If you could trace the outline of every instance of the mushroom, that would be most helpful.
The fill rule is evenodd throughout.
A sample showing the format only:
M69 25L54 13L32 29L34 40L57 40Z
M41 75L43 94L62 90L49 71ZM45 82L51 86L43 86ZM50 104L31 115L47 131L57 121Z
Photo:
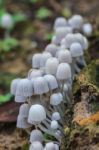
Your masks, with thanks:
M61 119L60 113L58 112L54 112L52 115L52 120L53 120L57 121Z
M40 67L43 67L44 69L47 59L48 61L48 58L52 57L51 53L45 51L45 52L42 53L40 61Z
M45 145L45 150L55 150L55 146L53 142L50 142Z
M58 59L54 57L52 57L48 59L45 66L45 70L46 74L50 74L55 76L56 74L59 63Z
M39 141L41 144L43 141L43 135L41 131L37 129L35 130L33 130L30 134L30 142L32 143L36 141Z
M19 109L19 115L25 117L23 118L28 118L29 111L30 107L27 103L25 103L21 105Z
M87 37L88 35L88 37L92 35L92 29L93 31L92 26L90 23L86 23L84 24L83 25L82 30Z
M43 145L38 141L33 142L30 146L29 149L30 150L43 150Z
M39 104L36 104L31 106L29 111L28 122L31 124L35 125L35 126L40 124L40 123L46 119L46 114L45 110L43 106Z
M53 57L55 56L57 51L58 51L58 48L55 44L51 43L52 44L48 44L45 48L45 52L49 52Z
M59 17L55 19L54 26L54 30L58 28L59 27L66 27L67 23L66 19L63 17Z
M16 91L18 84L20 80L20 78L18 78L13 80L12 80L10 88L11 94L16 95Z
M40 63L41 55L43 54L38 53L36 54L34 54L32 58L32 66L35 70L36 69L40 68Z
M52 120L54 121L51 121L51 129L55 131L56 130L57 130L59 126L57 121L56 120Z
M21 96L29 97L33 95L33 86L31 81L26 78L22 79L21 79L18 84L16 92L16 95Z
M23 96L21 96L15 95L15 99L14 97L15 102L19 103L23 103L27 101L27 97Z

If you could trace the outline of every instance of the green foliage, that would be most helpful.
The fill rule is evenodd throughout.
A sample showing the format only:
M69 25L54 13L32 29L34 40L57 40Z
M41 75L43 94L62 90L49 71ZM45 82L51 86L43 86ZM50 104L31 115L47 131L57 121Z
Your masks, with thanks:
M5 95L0 95L0 105L11 100L12 95L9 93Z
M54 137L46 133L44 133L44 137L45 141L50 140L54 141L56 139Z
M50 14L52 14L50 10L45 7L41 7L40 9L36 11L36 17L39 19L44 19L50 16L52 15Z
M26 20L26 16L23 14L17 13L19 14L15 14L12 16L14 23L16 23L21 22Z
M53 33L51 31L50 33L46 33L44 37L45 40L51 40L53 36Z
M18 46L19 43L18 40L17 40L14 38L7 38L5 39L0 41L0 51L4 51L5 52L11 51L14 47Z

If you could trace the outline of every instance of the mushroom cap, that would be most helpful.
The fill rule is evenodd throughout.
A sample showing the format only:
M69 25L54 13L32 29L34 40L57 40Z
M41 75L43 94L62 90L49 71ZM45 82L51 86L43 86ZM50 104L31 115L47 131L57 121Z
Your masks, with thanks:
M56 120L57 121L61 119L61 117L59 112L54 112L52 115L52 120Z
M55 34L52 38L51 43L57 45L61 44L60 43L57 39Z
M88 49L89 44L87 39L88 38L84 37L84 50Z
M63 38L69 33L72 33L72 28L70 27L61 27L57 28L55 32L56 38L58 42L59 44Z
M32 83L29 79L25 78L26 79L21 79L18 84L16 92L16 95L20 96L24 96L28 97L33 95L33 87Z
M57 51L58 51L58 48L55 44L51 43L52 44L48 44L45 48L45 51L50 53L53 57L55 56Z
M45 66L45 71L47 74L56 75L57 70L59 63L58 59L54 57L52 57L48 59Z
M72 45L71 43L70 50L72 57L78 57L83 55L83 49L80 43L73 43Z
M67 63L63 63L59 64L57 71L56 78L59 80L67 80L71 78L71 68L69 64Z
M12 80L10 89L11 93L11 94L16 95L16 91L18 84L21 79L19 78Z
M76 41L75 37L73 33L68 33L65 37L65 42L64 42L67 48L70 48L71 44L75 42L76 42Z
M28 97L15 95L15 100L14 98L15 102L19 103L23 103L26 102L27 98Z
M29 118L28 117L30 106L26 103L25 103L21 105L19 111L19 115L25 118Z
M75 40L75 42L80 43L84 50L84 36L80 33L76 33L74 34Z
M55 146L53 142L50 142L45 145L45 150L55 150Z
M46 119L46 114L45 110L43 106L39 104L36 104L31 106L29 111L28 122L35 125L37 122L37 124L40 123Z
M55 19L54 25L54 29L58 28L59 27L65 27L67 24L67 22L65 18L63 17L59 17Z
M38 53L36 54L34 54L32 58L32 67L36 69L36 68L40 68L40 63L41 55L43 54Z
M54 90L54 89L58 88L58 84L56 79L53 75L47 74L49 75L45 75L44 77L48 84L50 90Z
M27 119L22 116L18 115L17 120L17 126L16 124L17 128L21 128L25 129L26 128L30 128L32 125L27 122Z
M68 22L70 24L68 25L72 25L70 26L74 29L80 29L82 27L83 23L83 19L81 15L74 15L73 17L72 15L72 19L71 17Z
M72 59L71 54L69 50L60 50L57 55L59 62L62 63L66 62L67 63L71 63L72 61Z
M61 93L55 93L51 95L50 98L50 104L54 106L58 105L63 101L63 97Z
M83 31L86 36L91 36L92 34L92 29L93 31L92 26L90 23L85 23L82 28Z
M30 150L43 150L43 145L38 141L33 142L30 146L29 149Z
M40 67L45 67L46 62L48 59L48 58L52 57L51 53L47 52L43 52L41 56L40 63Z
M43 135L41 131L36 129L37 130L33 130L30 135L30 142L32 143L36 141L38 141L42 143L43 141Z
M34 90L35 95L36 94L40 94L40 95L48 92L49 90L47 82L44 78L45 77L39 77L33 80Z
M31 69L28 74L28 79L32 80L30 79L35 78L43 76L43 70L39 69Z
M9 14L8 13L4 14L1 18L1 26L7 29L11 28L12 27L14 22L13 21L12 16Z

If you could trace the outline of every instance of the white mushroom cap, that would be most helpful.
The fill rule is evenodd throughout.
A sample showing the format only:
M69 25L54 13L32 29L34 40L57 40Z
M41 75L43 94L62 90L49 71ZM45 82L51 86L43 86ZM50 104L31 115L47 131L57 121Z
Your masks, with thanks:
M36 78L39 77L43 76L43 70L39 69L31 69L28 74L28 79Z
M37 77L39 78L35 78L33 81L34 89L34 93L37 94L43 94L48 92L49 90L47 82L44 78L45 77Z
M58 144L54 144L55 148L55 150L59 150L59 145Z
M11 88L10 90L11 92L11 94L16 95L16 91L18 84L20 80L20 78L19 78L12 80L11 85L10 89Z
M71 54L69 50L67 50L63 49L65 50L60 50L57 55L58 59L60 63L66 62L67 63L71 63L72 61L72 59Z
M13 26L13 22L14 23L11 15L7 13L8 14L4 14L1 18L1 26L7 29L11 28Z
M63 17L59 17L55 19L54 25L54 29L58 28L59 27L65 27L67 24L67 22L65 18Z
M55 150L55 146L53 142L50 142L45 145L45 150Z
M82 29L85 35L87 36L91 36L92 34L92 29L93 31L92 26L90 23L86 23L84 24Z
M72 45L71 43L70 50L72 57L78 57L83 55L83 49L80 43L73 43Z
M15 102L19 103L23 103L26 102L27 98L28 97L15 95L15 100L14 98Z
M61 27L57 28L55 32L56 38L58 42L59 44L63 38L69 33L72 33L72 28L70 27Z
M28 117L30 106L26 103L25 103L21 105L19 111L19 115L25 118L29 118Z
M70 48L71 44L76 41L75 37L73 33L68 33L65 37L65 42L64 42L67 48Z
M55 93L51 95L50 98L50 104L54 106L57 105L58 105L63 101L63 97L61 93Z
M20 96L24 96L28 97L33 95L33 86L31 81L26 78L25 79L21 79L19 82L18 87L17 85L16 95Z
M34 54L32 58L32 67L35 68L40 68L40 63L41 55L43 54L38 53L36 54Z
M54 89L58 88L58 84L56 79L53 75L47 74L49 75L45 75L44 77L48 84L50 90L54 90Z
M41 131L36 129L37 130L33 130L30 135L30 142L32 143L36 141L38 141L42 143L43 141L43 135Z
M18 115L17 120L17 126L16 124L17 128L21 128L25 129L26 128L30 128L32 125L27 122L27 119L22 116Z
M53 57L55 56L57 51L58 51L58 48L55 44L51 43L52 44L48 44L45 48L45 51L50 53Z
M40 123L46 119L46 114L45 110L43 106L39 104L36 104L31 106L29 111L28 122L35 125L37 122L37 124Z
M74 15L73 17L72 15L72 19L71 17L68 22L70 24L68 25L72 25L70 26L74 29L80 29L82 27L83 23L83 19L81 15Z
M57 121L61 119L61 117L59 112L54 112L52 115L52 120L56 120Z
M84 36L80 33L76 33L74 34L75 40L75 42L80 43L84 50Z
M56 78L59 80L67 80L71 78L71 68L69 64L67 63L63 63L59 64L57 71Z
M43 145L38 141L33 142L30 146L29 149L30 150L43 150Z
M55 137L58 137L56 138L61 139L62 135L61 136L61 131L59 130L58 129L55 133Z
M47 52L43 52L41 56L40 65L40 67L45 67L46 62L48 59L48 58L52 57L51 53Z
M58 59L54 57L50 58L49 58L46 63L45 70L47 74L57 75L56 74L59 63Z

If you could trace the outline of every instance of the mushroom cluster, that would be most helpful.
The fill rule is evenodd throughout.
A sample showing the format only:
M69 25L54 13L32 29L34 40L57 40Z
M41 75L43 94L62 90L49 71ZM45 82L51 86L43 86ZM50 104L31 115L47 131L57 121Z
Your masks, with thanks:
M11 92L15 97L15 102L22 103L22 104L19 110L19 114L17 120L17 127L26 129L29 128L30 142L30 146L29 150L59 150L60 145L63 132L64 114L66 107L72 104L72 84L76 74L78 74L82 68L86 65L83 55L84 55L84 51L88 48L88 41L86 37L91 35L92 31L92 26L88 23L84 23L82 16L78 15L73 15L68 21L63 17L59 17L55 19L54 26L54 34L51 43L46 46L43 53L38 53L33 55L32 60L32 68L24 79L19 78L12 81L11 86ZM54 140L52 141L45 138L44 134L50 135Z

